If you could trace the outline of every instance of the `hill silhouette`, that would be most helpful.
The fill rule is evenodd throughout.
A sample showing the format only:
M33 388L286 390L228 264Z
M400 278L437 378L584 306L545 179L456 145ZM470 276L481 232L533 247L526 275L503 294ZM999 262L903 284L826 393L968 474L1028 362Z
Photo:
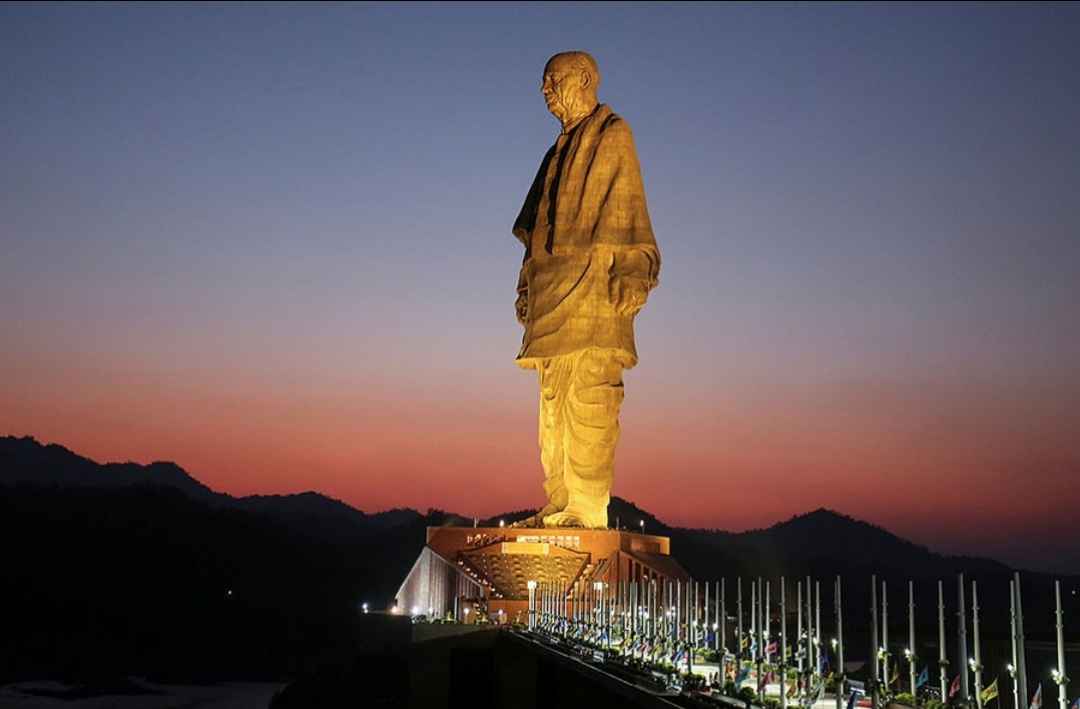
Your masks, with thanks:
M0 538L7 540L0 604L0 682L29 677L142 674L163 679L283 677L304 670L313 657L356 645L355 622L360 603L386 608L423 545L427 526L471 525L473 520L448 511L399 509L370 514L318 493L235 497L213 491L173 463L97 463L58 445L9 436L0 438ZM987 617L1008 613L1007 567L992 560L943 556L873 525L823 508L762 529L738 533L671 527L628 500L612 498L610 519L625 529L668 535L674 556L699 580L729 579L729 612L733 610L733 579L845 575L846 629L855 658L861 645L871 573L889 577L899 593L903 581L945 579L955 600L955 574L961 570L980 581L980 604ZM1051 633L1042 597L1028 593L1028 634ZM936 583L920 583L917 598L918 608L936 609ZM483 525L514 522L534 510L516 510L478 522ZM935 637L931 612L920 619L920 637ZM907 623L897 611L895 637L903 637ZM1046 584L1046 577L1027 573L1024 584ZM983 631L988 647L996 642L994 627Z

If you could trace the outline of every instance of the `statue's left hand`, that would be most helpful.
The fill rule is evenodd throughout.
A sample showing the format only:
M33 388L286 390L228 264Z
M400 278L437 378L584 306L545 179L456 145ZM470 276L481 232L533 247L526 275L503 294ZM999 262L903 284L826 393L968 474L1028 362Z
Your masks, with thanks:
M648 283L646 279L627 276L613 276L609 284L609 293L610 299L617 313L626 316L633 316L644 307L648 292Z

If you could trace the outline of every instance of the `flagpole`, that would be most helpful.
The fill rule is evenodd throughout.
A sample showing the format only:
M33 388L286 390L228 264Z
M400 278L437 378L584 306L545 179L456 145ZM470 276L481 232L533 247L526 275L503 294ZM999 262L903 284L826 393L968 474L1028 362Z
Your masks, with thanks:
M1019 572L1014 572L1014 584L1016 615L1017 666L1018 682L1018 689L1020 701L1019 709L1028 709L1028 694L1026 668L1026 657L1024 635L1022 600Z
M763 658L766 665L771 665L771 653L769 652L771 619L770 614L770 600L771 583L768 579L764 579L764 603L760 605Z
M647 584L643 579L641 591L643 606L643 614L642 633L644 638L651 649L655 639L655 618L656 580L650 573ZM643 651L643 659L646 654Z
M939 627L939 659L941 702L947 702L947 669L948 663L946 655L945 642L945 634L943 582L939 579L938 584L939 611L938 615Z
M845 694L845 670L843 653L842 597L841 597L842 585L841 576L837 575L835 581L834 589L837 642L837 674L836 697L837 709L843 709L843 698Z
M765 579L765 602L762 608L762 624L764 637L763 639L765 650L765 662L771 665L771 653L769 653L770 639L771 617L770 588L771 582Z
M709 628L709 591L710 583L707 581L704 582L704 632L705 648L708 645L707 640Z
M1010 594L1010 612L1011 648L1012 652L1011 661L1007 668L1012 680L1012 685L1014 701L1014 709L1019 709L1019 696L1017 680L1017 646L1016 601L1014 581L1010 580L1009 584Z
M806 576L806 624L807 628L806 647L806 655L807 665L806 669L808 674L807 683L807 689L810 690L809 681L809 677L815 675L813 664L811 662L811 655L814 633L812 608L813 606L813 593L810 576Z
M781 709L787 709L786 680L787 656L786 617L786 610L785 579L782 575L780 578L780 590L781 644L780 679Z
M1058 667L1054 677L1055 682L1058 684L1058 697L1059 709L1066 709L1067 703L1066 690L1065 686L1068 680L1065 671L1065 661L1063 635L1063 615L1061 602L1060 585L1060 581L1055 580L1056 619L1057 623L1056 629L1057 633L1057 655Z
M802 581L797 581L797 641L799 648L796 653L798 668L800 679L803 672L803 657L804 653L803 646L803 635L802 592Z
M915 698L917 694L916 679L916 665L917 659L916 655L915 632L914 609L915 609L913 587L913 581L909 579L909 652L908 656L909 662L909 674L912 698Z
M724 657L727 653L726 638L726 579L722 577L719 583L720 587L719 613L720 617L720 632L717 641L717 650L722 650Z
M977 582L973 579L972 584L973 639L974 645L974 663L972 667L975 681L976 702L978 709L982 709L983 705L981 672L982 668L981 661L979 629L979 623L977 593Z
M762 608L764 600L764 585L762 577L758 577L757 584L757 604L756 608L757 620L757 664L758 669L757 676L758 689L760 698L764 698L765 694L765 688L762 681L764 679L763 672L764 668L763 664L763 660L765 652L764 641L764 614Z
M885 683L885 692L889 692L890 677L888 672L889 666L888 633L887 610L887 582L883 579L882 584L882 645L884 649L883 658L883 679Z
M757 607L757 581L751 578L750 620L749 629L749 641L750 659L756 663L757 657L757 618L758 614Z
M879 692L878 685L880 674L879 666L880 662L877 607L877 580L876 575L872 575L871 590L871 642L872 644L871 653L873 673L873 678L870 684L872 700L872 709L877 709L879 705Z
M764 698L766 693L766 688L762 680L764 679L764 664L766 655L765 638L765 618L764 605L765 581L758 576L757 606L758 620L757 630L758 640L758 680L760 697Z
M687 615L687 621L688 625L687 638L688 649L687 654L687 664L688 674L692 674L693 670L693 655L697 640L698 589L698 585L696 581L689 582L693 587L693 607L692 611L688 610ZM690 586L688 585L687 603L691 602Z
M681 641L682 635L682 629L681 625L682 615L682 582L676 580L675 593L674 628L674 641L676 645Z
M966 622L965 599L964 580L962 572L958 578L958 636L960 661L959 670L961 681L962 702L967 703L970 699L968 668L969 661L966 640Z
M737 624L736 655L740 671L741 669L741 663L743 658L742 643L744 635L743 630L743 613L742 592L741 575L737 579Z
M820 581L815 581L815 630L814 641L815 663L816 673L819 678L821 677L821 667L820 644L821 640L820 601Z

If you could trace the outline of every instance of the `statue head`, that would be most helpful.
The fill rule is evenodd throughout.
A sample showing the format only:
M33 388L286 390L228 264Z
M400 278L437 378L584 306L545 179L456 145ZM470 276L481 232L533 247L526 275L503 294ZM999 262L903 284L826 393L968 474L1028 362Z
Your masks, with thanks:
M542 82L542 91L549 111L565 126L591 113L597 104L597 90L600 83L600 73L595 58L583 51L567 51L552 56L545 65Z

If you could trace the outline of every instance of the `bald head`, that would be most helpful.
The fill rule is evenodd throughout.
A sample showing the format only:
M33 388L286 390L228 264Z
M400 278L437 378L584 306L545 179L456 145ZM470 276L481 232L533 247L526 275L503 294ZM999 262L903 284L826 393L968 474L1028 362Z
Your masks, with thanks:
M559 53L551 57L545 65L542 87L542 91L549 110L559 119L565 129L590 113L597 106L597 91L600 81L600 73L595 58L583 51L569 51Z
M596 60L587 52L577 50L558 53L551 57L545 66L545 72L555 69L568 72L576 71L588 73L591 77L591 83L595 92L599 85L601 77Z

